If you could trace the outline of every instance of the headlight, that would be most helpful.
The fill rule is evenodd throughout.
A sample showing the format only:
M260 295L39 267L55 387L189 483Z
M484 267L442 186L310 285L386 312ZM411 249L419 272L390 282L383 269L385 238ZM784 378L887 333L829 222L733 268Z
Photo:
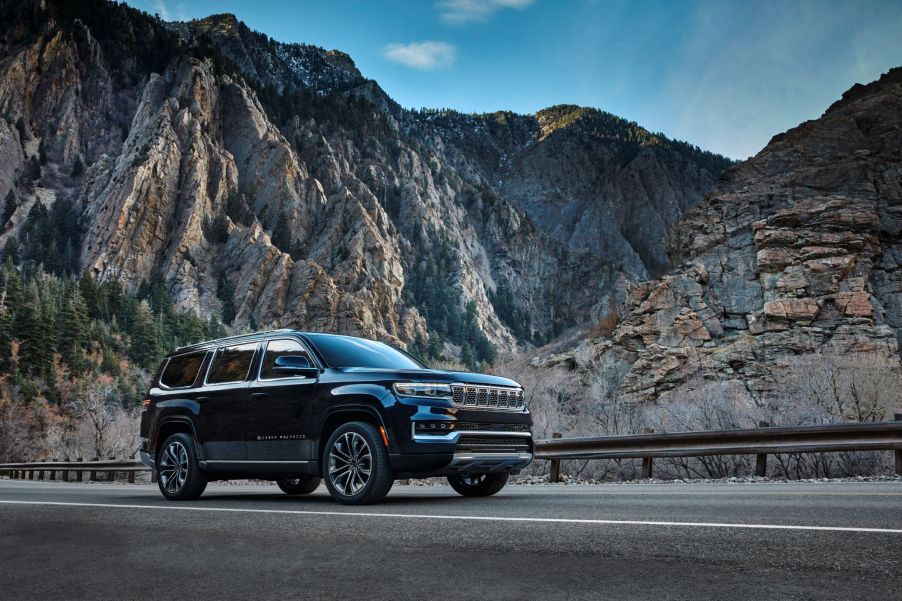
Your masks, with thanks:
M404 396L427 398L451 399L452 395L451 385L442 383L395 383L393 387L395 392L399 395Z

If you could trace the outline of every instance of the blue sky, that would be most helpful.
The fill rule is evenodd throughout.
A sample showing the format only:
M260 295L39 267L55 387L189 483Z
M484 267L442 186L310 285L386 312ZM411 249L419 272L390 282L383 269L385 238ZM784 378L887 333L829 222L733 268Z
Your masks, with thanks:
M480 112L506 109L527 113L555 104L568 103L599 107L649 128L740 160L754 154L774 135L808 119L816 118L852 84L870 82L891 67L902 65L902 2L897 0L817 1L660 0L332 0L324 3L304 0L128 0L134 6L170 20L182 20L231 11L251 27L284 42L305 42L348 52L364 75L377 80L391 96L406 107L443 107Z

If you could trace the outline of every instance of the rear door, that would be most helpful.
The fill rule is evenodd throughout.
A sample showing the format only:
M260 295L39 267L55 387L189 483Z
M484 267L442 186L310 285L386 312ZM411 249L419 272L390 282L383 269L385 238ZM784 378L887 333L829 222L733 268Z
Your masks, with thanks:
M269 339L265 344L257 378L249 386L249 402L247 406L248 460L288 462L315 460L315 434L310 430L313 423L311 398L316 385L317 378L280 374L275 368L275 361L279 356L291 355L307 357L312 366L317 364L305 345L296 338Z
M246 421L245 408L251 368L260 343L254 342L218 348L210 363L203 386L195 397L200 407L200 414L197 421L200 439L208 462L246 461L247 457L246 444Z

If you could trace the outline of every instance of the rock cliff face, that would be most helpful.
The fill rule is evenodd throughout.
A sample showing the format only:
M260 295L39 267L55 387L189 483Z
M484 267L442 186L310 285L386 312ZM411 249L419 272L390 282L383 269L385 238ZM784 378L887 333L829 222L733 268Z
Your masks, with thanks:
M705 194L728 161L597 111L561 106L532 116L410 112L399 107L343 53L274 42L226 14L188 23L164 23L126 7L95 0L77 3L0 1L5 30L0 49L0 200L11 192L17 208L0 233L0 249L17 236L34 203L73 202L83 216L79 267L100 279L117 279L133 290L159 270L180 307L219 316L225 287L234 289L238 326L290 326L362 334L405 344L436 330L455 345L473 344L470 322L490 341L507 350L598 318L610 310L609 294L631 278L646 277L670 265L662 242L672 223ZM516 311L496 309L499 288L511 291Z
M755 157L726 171L713 191L678 224L672 232L670 251L678 267L662 278L634 286L621 307L621 321L608 336L583 343L581 350L552 358L551 363L578 358L605 373L610 390L644 402L679 398L692 379L729 381L740 386L752 400L763 400L780 389L782 370L788 360L797 355L871 355L898 365L899 341L902 337L902 268L902 87L902 69L894 69L872 84L852 88L820 118L777 136Z

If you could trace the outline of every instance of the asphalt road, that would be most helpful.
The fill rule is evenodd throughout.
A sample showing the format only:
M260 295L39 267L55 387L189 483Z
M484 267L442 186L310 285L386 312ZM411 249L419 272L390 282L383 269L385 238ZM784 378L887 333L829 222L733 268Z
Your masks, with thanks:
M383 504L360 508L335 505L322 488L309 497L286 497L274 487L211 485L201 500L188 503L166 503L152 486L47 483L0 480L0 599L218 599L513 599L720 600L835 599L902 600L902 483L627 485L510 487L489 499L463 499L447 487L396 486Z

